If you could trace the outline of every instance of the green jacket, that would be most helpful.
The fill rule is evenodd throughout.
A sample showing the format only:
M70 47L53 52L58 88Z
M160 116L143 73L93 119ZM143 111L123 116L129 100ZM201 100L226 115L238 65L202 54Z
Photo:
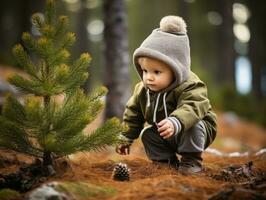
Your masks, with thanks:
M216 136L217 129L216 128L216 116L211 107L207 94L207 89L205 84L192 72L190 72L188 79L170 91L169 90L165 96L165 103L168 117L174 117L180 121L182 128L181 132L178 134L182 134L200 120L202 120L205 125L207 133L206 142L206 147L211 144ZM154 120L158 123L166 117L164 102L163 98L164 94L157 93L147 90L142 82L139 82L135 87L134 93L127 103L123 119L124 123L128 126L128 130L124 133L126 137L133 140L139 137L145 123L152 124ZM147 106L149 97L150 101L150 106ZM158 101L158 106L156 106L156 101ZM146 92L149 91L149 96Z

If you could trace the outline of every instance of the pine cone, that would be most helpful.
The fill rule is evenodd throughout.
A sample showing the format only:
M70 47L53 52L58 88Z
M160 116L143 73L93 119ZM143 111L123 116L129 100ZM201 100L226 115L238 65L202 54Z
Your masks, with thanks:
M120 163L116 164L113 170L112 178L115 180L120 181L129 181L130 177L130 170L127 165L128 164L123 163Z

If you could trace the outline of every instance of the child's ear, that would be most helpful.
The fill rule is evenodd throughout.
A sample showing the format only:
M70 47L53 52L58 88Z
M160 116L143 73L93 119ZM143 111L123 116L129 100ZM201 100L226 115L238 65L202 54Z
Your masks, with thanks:
M138 58L138 62L141 66L142 65L145 59L145 57L140 57Z

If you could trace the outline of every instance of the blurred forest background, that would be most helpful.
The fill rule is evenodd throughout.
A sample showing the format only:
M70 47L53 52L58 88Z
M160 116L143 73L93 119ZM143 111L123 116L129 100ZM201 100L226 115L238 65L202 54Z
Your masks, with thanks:
M215 109L219 111L231 111L246 119L254 121L266 127L266 61L265 57L266 47L266 22L265 18L266 2L262 0L251 1L245 0L135 0L57 0L57 13L69 16L71 31L76 33L77 40L72 50L72 60L83 52L89 52L93 58L89 70L90 76L84 88L87 94L98 85L108 86L109 92L107 97L106 118L113 116L121 117L124 109L125 104L130 95L134 85L139 80L132 64L132 54L153 29L158 27L160 19L166 15L178 15L183 17L187 23L192 55L192 68L208 85L210 98ZM7 76L12 72L19 72L11 52L13 46L21 41L20 37L23 32L29 31L38 38L38 32L32 27L30 18L33 13L44 12L45 0L6 0L1 2L0 13L0 104L2 104L4 95L7 91L16 92L7 82Z

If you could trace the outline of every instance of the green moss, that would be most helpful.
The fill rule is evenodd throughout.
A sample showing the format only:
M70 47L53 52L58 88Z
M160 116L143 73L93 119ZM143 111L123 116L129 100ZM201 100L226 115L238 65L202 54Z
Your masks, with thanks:
M59 184L56 189L63 192L73 195L76 199L84 199L90 197L105 196L114 196L112 195L116 194L116 190L110 187L104 186L93 185L93 184L82 182L62 182L64 183L59 183Z
M1 200L14 199L20 197L20 194L16 191L9 189L1 189L0 192L0 198Z

